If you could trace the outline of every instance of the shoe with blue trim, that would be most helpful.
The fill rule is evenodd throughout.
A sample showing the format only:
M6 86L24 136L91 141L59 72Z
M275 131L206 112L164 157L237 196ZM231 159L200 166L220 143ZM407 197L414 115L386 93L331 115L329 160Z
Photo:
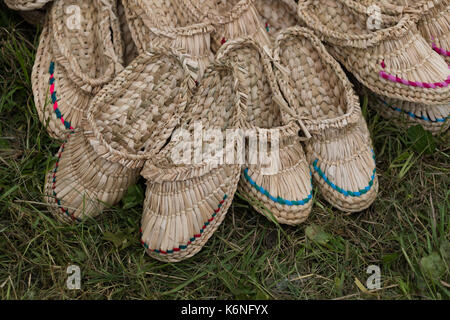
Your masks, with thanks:
M371 138L360 108L359 101L350 83L340 65L332 58L318 38L307 29L295 27L282 30L275 41L274 56L275 68L279 85L290 106L295 110L298 118L302 119L311 136L305 143L306 154L312 173L315 182L325 199L334 206L345 212L358 212L370 206L376 197L378 189L378 180L376 174L375 161Z
M294 113L282 96L277 83L271 61L270 49L261 47L260 42L244 38L225 45L218 51L218 56L226 56L237 71L241 95L246 98L245 105L242 109L242 120L240 128L248 133L245 138L248 144L246 162L241 177L238 189L241 195L249 200L256 211L266 216L269 220L288 225L297 225L305 221L310 214L313 202L312 195L312 176L298 134L301 128L297 119L293 117ZM258 143L258 148L252 149L252 140Z
M446 132L450 126L450 103L439 105L427 105L394 99L370 93L370 96L374 99L370 99L370 106L378 110L381 116L394 122L400 126L407 127L417 125L421 125L425 130L430 131L433 135L437 135Z

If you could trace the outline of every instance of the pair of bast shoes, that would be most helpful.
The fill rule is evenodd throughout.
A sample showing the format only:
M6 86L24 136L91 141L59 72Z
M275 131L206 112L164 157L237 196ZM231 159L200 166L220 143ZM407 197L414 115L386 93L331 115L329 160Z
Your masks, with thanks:
M303 8L289 1L226 1L219 5L216 1L169 0L149 1L123 0L120 7L113 1L78 1L60 0L54 2L46 18L33 72L33 87L36 105L42 121L52 136L66 139L58 153L58 159L46 182L46 200L57 217L66 221L80 220L97 215L107 206L116 204L141 175L148 181L142 221L142 242L149 254L160 260L179 261L197 253L221 223L237 189L251 197L257 211L279 222L293 225L305 221L312 207L312 184L317 185L325 199L341 210L349 212L359 211L369 206L375 199L378 189L373 150L368 130L352 87L341 68L309 29L290 26L304 23L305 14L295 14ZM207 143L196 149L196 128L200 123L206 133L210 129L242 131L249 130L258 137L269 137L268 148L279 151L269 166L248 161L243 163L174 161L174 151L192 151L191 157L216 154ZM84 19L68 19L67 8L76 5ZM447 89L431 88L427 93L439 97ZM389 79L372 77L377 86L386 86ZM179 144L180 132L194 139ZM406 95L410 92L397 82L396 87ZM348 0L337 0L344 5Z

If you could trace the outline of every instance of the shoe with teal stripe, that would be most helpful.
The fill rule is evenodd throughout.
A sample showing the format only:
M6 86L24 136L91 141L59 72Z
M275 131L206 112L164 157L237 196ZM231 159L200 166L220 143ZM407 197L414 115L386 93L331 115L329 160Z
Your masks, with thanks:
M450 126L450 103L443 105L427 105L393 99L371 93L370 96L374 98L369 100L372 102L368 105L379 111L381 116L394 122L399 125L408 127L416 125L421 125L424 129L429 131L434 135L446 132Z
M243 168L238 188L241 195L249 200L255 210L269 219L283 224L296 225L305 221L309 215L313 204L312 194L311 175L303 148L300 144L298 134L300 128L292 116L287 103L284 99L275 80L275 76L269 58L261 47L257 43L250 40L234 41L232 48L226 45L219 54L227 52L233 66L239 66L238 71L243 73L237 80L244 80L238 84L242 93L246 98L245 108L242 112L243 116L242 122L243 129L249 130L252 134L248 139L258 137L259 146L257 150L248 150L246 164ZM261 144L265 145L266 149L260 148Z
M359 101L352 88L351 84L339 64L330 56L321 42L312 32L303 28L295 27L282 30L275 41L274 56L278 82L284 95L311 135L305 142L305 151L310 167L315 185L319 188L322 195L330 204L345 212L356 212L369 207L376 198L378 187L373 149L368 129L361 112Z

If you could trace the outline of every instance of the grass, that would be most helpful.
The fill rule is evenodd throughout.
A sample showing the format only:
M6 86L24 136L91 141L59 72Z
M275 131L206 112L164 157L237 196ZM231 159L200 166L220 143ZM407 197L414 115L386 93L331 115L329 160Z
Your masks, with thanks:
M42 201L45 174L52 166L59 142L51 140L39 122L34 106L30 82L31 71L38 39L38 31L0 3L0 299L329 299L450 299L450 226L449 133L428 141L435 150L429 154L412 143L407 131L383 119L374 111L364 106L375 147L380 185L379 197L371 208L359 214L347 216L332 208L315 192L313 212L307 223L297 227L280 227L254 212L245 200L246 195L237 195L225 221L201 252L189 260L175 264L159 262L147 256L139 243L139 226L144 186L143 181L131 191L123 201L94 222L71 226L62 225L53 220ZM369 293L365 287L368 276L366 270L371 264L381 267L381 290ZM66 286L68 265L80 265L82 274L82 290L68 290Z

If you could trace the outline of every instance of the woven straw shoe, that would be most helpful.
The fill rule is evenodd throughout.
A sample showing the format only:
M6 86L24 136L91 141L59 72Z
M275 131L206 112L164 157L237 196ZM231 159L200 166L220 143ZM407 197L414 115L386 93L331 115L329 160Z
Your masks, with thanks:
M79 130L69 136L67 143L61 147L55 169L48 175L46 200L52 207L52 212L62 220L80 220L100 214L106 205L112 205L118 202L130 186L134 184L144 163L162 148L172 133L185 107L191 91L195 85L183 55L176 51L166 48L154 48L139 56L109 84L100 91L92 101L87 111L86 120L82 123L83 130Z
M380 21L373 21L368 7L356 1L348 0L300 0L298 7L299 18L323 40L328 44L330 53L346 67L363 84L377 94L382 94L392 98L431 105L440 105L448 102L450 95L450 71L444 59L430 47L426 40L421 36L416 25L420 17L416 14L405 14L401 16L386 15L381 7Z
M294 113L281 95L269 57L258 43L248 38L242 38L228 42L219 50L218 57L226 57L235 68L239 78L241 94L246 97L245 104L241 106L242 114L241 129L246 132L245 136L249 145L249 149L239 185L239 189L242 194L249 197L255 210L270 219L285 224L296 225L306 220L312 208L312 177L298 134L300 130L297 119L293 117ZM252 149L250 144L252 139L257 139L258 148Z
M409 102L394 99L370 93L372 99L370 99L370 105L379 111L381 116L385 118L393 121L399 125L408 127L420 124L424 129L429 131L434 135L436 135L447 131L450 126L450 104L432 106Z
M191 257L201 249L223 221L232 201L240 177L241 165L222 161L220 155L221 146L212 144L212 140L204 134L211 129L225 134L225 130L235 128L239 114L239 106L243 103L236 79L235 71L224 59L215 61L208 67L195 92L177 132L155 159L146 162L141 174L147 181L147 185L141 231L141 242L149 255L159 260L176 262ZM181 150L188 150L187 156L182 157L183 161L177 161L173 154L178 155ZM218 163L213 163L211 155L217 155ZM185 137L180 135L184 129ZM209 142L201 143L202 139ZM202 159L195 160L199 155Z
M291 107L297 111L298 117L302 118L312 138L305 142L306 146L306 155L312 171L314 179L325 199L334 206L346 212L356 212L367 208L375 200L378 189L378 182L375 170L375 164L373 148L367 126L361 112L358 99L353 90L351 84L340 66L328 53L318 38L308 29L297 27L293 27L280 32L276 40L274 51L275 69L280 87Z
M53 1L51 0L5 0L6 5L10 8L14 10L26 11L30 11L43 8L48 2Z
M381 2L373 0L364 0L364 4L369 6L372 5L382 6L390 15L394 16L393 20L399 21L404 14L409 13L419 14L420 18L418 25L419 31L433 49L447 59L447 63L449 62L447 52L442 48L447 48L450 40L450 32L449 28L450 22L450 11L449 1L437 0L430 1L428 0L415 1L399 0L385 0ZM377 109L383 117L394 121L399 125L408 127L419 124L434 134L446 131L449 125L447 120L450 112L450 105L448 102L440 105L428 105L421 103L417 103L395 99L373 93L368 90L363 91L372 97L371 106Z
M214 24L215 30L212 41L211 48L215 53L227 41L242 37L249 36L263 45L270 46L270 40L259 15L254 5L252 0L175 0L183 10L187 12L189 20L202 21L210 21Z
M78 128L85 115L86 108L96 92L100 90L102 86L111 81L116 74L122 70L122 43L120 37L119 23L111 0L61 0L53 3L43 28L32 74L32 84L35 103L40 120L46 127L49 134L54 138L65 139L67 133Z
M213 55L210 48L210 40L211 34L214 29L210 23L206 22L199 23L195 22L191 23L185 16L185 12L178 6L175 0L155 0L151 1L133 0L123 0L123 3L131 34L135 42L140 53L145 52L150 46L165 45L185 51L193 62L198 64L199 76L201 76L204 70L213 58Z
M139 173L139 169L126 167L117 162L112 162L100 157L90 143L91 136L80 130L68 135L68 139L62 145L57 154L57 161L52 171L47 175L46 184L46 195L44 199L50 206L50 212L59 220L65 222L79 222L98 215L108 206L118 203L126 192L128 187L136 183Z

